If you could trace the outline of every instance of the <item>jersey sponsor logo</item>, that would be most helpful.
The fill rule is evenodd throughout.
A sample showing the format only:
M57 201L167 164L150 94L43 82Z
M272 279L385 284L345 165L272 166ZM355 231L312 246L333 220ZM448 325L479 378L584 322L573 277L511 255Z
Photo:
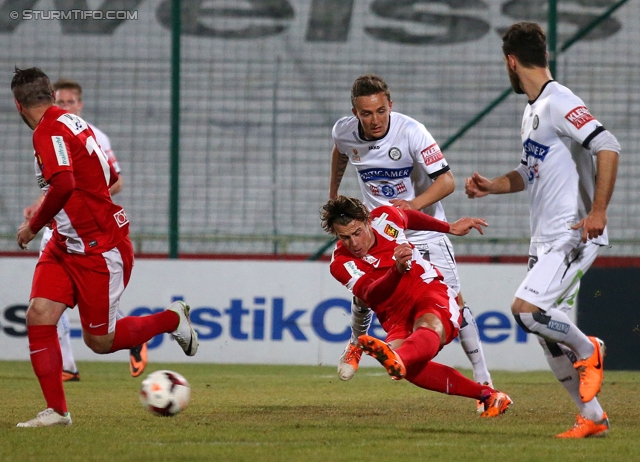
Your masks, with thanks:
M129 223L129 221L124 209L121 209L121 210L117 212L113 215L117 224L120 228L124 226Z
M549 147L536 142L528 138L523 144L524 151L527 158L533 157L531 158L540 159L543 163L546 156L549 152L550 148Z
M81 132L87 129L88 127L87 123L81 118L75 115L67 113L60 116L57 120L67 126L71 130L74 135L78 135Z
M578 129L594 119L594 117L590 114L588 109L584 106L578 106L565 115L565 118L570 122Z
M52 141L57 160L60 166L70 166L70 161L69 156L64 140L62 136L52 136Z
M389 150L388 155L391 160L396 161L400 160L402 156L401 150L397 147L393 147Z
M371 255L368 254L361 258L364 260L364 261L370 264L376 268L379 266L380 260L377 258Z
M363 182L386 180L392 179L409 178L412 171L413 167L408 167L404 168L391 169L379 168L373 168L359 171L359 176Z
M444 159L444 157L437 143L434 143L420 152L426 165L430 165Z
M368 149L371 150L376 150L380 149L380 146L374 145L371 146L370 145Z
M407 188L403 181L396 184L383 184L379 186L376 186L372 184L369 185L369 188L373 196L383 196L387 198L393 198L397 197L401 194L407 192Z
M390 236L395 239L396 238L399 236L399 230L391 225L392 224L387 224L384 229L384 233Z
M349 274L353 277L359 277L365 274L365 273L358 268L354 261L348 261L343 264L344 267Z

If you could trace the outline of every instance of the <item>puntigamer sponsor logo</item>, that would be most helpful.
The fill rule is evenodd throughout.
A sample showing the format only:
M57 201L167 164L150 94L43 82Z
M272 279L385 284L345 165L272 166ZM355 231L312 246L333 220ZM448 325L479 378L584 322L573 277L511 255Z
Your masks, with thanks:
M385 180L402 178L406 178L410 176L413 167L406 167L408 168L390 169L377 168L373 169L368 169L360 171L359 174L363 182Z

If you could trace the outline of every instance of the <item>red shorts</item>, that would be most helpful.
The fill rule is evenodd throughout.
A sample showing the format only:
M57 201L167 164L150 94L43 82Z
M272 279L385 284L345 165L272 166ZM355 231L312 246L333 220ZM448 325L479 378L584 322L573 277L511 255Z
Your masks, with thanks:
M112 249L99 255L86 255L69 253L50 240L42 253L36 266L32 284L31 299L38 297L65 304L69 307L74 307L77 303L83 329L89 333L98 336L105 335L114 331L120 297L129 281L134 260L131 242L128 237Z
M414 330L414 324L416 320L426 313L432 313L440 319L444 327L446 339L445 344L449 343L458 335L461 314L460 309L455 299L455 295L444 282L438 279L434 279L415 297L413 303L402 305L386 311L388 317L382 325L387 334L386 341L389 342L400 339L405 340Z

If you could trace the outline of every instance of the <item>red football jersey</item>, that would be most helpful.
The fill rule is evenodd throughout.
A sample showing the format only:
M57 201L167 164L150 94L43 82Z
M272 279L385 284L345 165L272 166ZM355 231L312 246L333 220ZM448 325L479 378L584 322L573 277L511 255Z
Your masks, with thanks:
M365 275L371 275L374 280L383 276L395 264L394 255L394 250L397 245L408 242L405 236L406 222L404 214L395 207L389 206L383 206L374 209L371 213L372 226L376 239L375 243L364 257L358 258L352 255L339 241L332 255L330 270L334 278L344 285L356 296L360 298L364 290L364 286L370 278L360 279ZM420 253L413 245L409 243L413 249L411 268L402 277L392 296L385 300L365 300L376 313L381 323L386 319L385 312L401 305L410 304L421 295L422 291L429 290L427 284L435 278L442 278L439 272Z
M123 208L112 201L109 188L117 179L117 175L96 141L94 133L84 120L53 105L45 113L34 132L33 139L36 161L42 173L41 188L46 191L49 181L54 174L63 171L72 171L75 181L75 189L63 208L55 217L53 240L73 253L90 254L98 254L114 248L129 234L129 221Z

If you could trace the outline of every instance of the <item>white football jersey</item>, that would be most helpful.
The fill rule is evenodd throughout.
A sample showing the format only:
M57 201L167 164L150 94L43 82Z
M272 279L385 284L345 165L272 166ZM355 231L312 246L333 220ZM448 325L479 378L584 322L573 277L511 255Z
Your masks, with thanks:
M433 182L436 177L450 170L449 166L436 142L423 124L405 115L391 111L389 129L386 135L380 139L370 141L363 139L358 119L354 116L342 118L335 123L332 132L333 140L339 152L347 156L356 169L364 203L370 210L383 205L390 205L389 199L398 199L411 200L425 191ZM412 243L418 244L442 237L442 233L430 231L407 231L407 236ZM446 217L441 203L437 202L421 211L446 222Z
M520 166L515 170L520 173L530 194L530 214L531 242L548 242L563 234L574 233L579 236L583 231L569 229L588 214L591 209L595 187L596 159L587 148L591 140L605 128L590 114L583 101L567 88L554 81L549 81L536 100L529 103L524 112L522 124L523 151ZM604 234L592 242L603 245L609 244L606 227Z

